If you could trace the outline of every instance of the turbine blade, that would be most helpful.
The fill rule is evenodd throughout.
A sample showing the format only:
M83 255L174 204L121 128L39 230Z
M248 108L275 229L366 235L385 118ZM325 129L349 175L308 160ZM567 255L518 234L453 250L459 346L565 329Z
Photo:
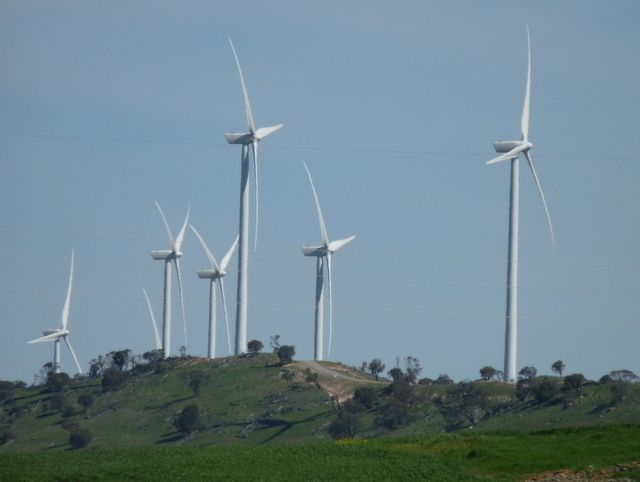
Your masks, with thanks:
M26 342L29 344L40 343L54 341L61 337L63 332L61 331L57 332Z
M226 271L226 268L238 244L239 240L239 236L236 236L236 237L232 245L228 251L223 258L220 265L220 269L224 272Z
M255 133L255 137L259 140L261 140L273 133L277 131L283 127L283 124L278 124L278 125L267 127L258 128Z
M149 297L144 287L142 289L144 294L152 323L154 331L155 342L157 350L161 349L161 342L159 332L154 314Z
M63 336L64 340L73 358L78 370L78 373L82 375L83 371L76 355L68 339L68 336Z
M190 225L191 230L192 230L200 242L213 268L220 272L220 268L216 261L214 256L207 246L204 240L196 229L193 225Z
M332 257L331 253L328 253L327 256L328 279L329 297L329 335L327 355L329 357L331 353L332 341L332 288Z
M551 238L553 247L555 250L555 236L548 208L542 188L541 184L536 171L531 157L529 151L525 151L524 154L527 160L535 181L539 193L544 207L545 213L550 231Z
M308 176L312 189L319 219L321 233L323 244L324 242L325 247L329 247L329 240L319 201L312 178L308 167L303 160L303 164L307 172Z
M155 201L155 203L160 213L167 233L170 243L172 249L175 250L175 242L167 221L164 213L162 209L157 201Z
M179 291L181 306L182 319L183 325L184 339L184 343L185 349L187 346L187 332L185 311L182 284L181 274L180 267L179 258L175 257L174 260L176 269Z
M354 235L347 238L340 240L332 241L329 245L329 249L331 252L335 252L349 243L357 236Z
M74 252L72 249L71 258L71 264L70 271L68 288L61 319L62 321L62 329L65 330L67 326L70 308L70 302L71 298L73 277L74 263Z
M255 134L256 131L253 117L248 94L245 82L240 64L233 43L229 37L229 40L233 53L239 73L242 86L243 94L244 98L246 115L248 126L250 130L251 134Z
M524 142L528 141L529 125L530 99L531 71L531 46L529 28L527 25L528 54L528 68L527 75L526 88L523 109L521 123L522 138Z
M258 152L257 141L254 140L252 143L252 148L254 163L254 171L255 193L255 221L254 244L254 253L257 248L258 233L259 213L259 193L258 170Z
M230 357L232 353L231 349L230 334L228 318L228 315L224 290L224 283L222 277L219 280L220 286L219 284L222 300L225 319L226 332L228 345L228 353Z
M190 213L190 207L188 207L187 213L185 219L185 220L177 237L175 243L175 251L180 251L183 242L187 224L188 224L188 221Z
M504 161L514 159L527 147L523 144L517 146L512 150L497 157L485 163L489 165Z

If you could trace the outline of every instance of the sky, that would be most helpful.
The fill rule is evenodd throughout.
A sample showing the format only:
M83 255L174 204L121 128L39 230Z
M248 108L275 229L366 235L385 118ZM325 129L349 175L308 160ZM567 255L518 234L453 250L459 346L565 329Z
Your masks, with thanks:
M241 88L228 37L232 38L242 65L257 126L285 125L260 145L260 228L257 252L250 251L248 338L268 343L272 334L296 348L297 359L313 357L315 259L303 257L300 246L319 243L321 233L302 160L312 172L331 239L358 236L334 258L334 344L329 359L353 365L379 357L391 369L399 357L416 356L428 378L445 373L457 380L477 378L483 365L503 369L509 182L509 163L488 166L494 140L518 139L526 73L526 25L530 26L532 47L531 152L546 195L557 238L555 252L531 172L521 163L518 366L532 365L547 375L554 360L563 359L568 373L579 372L596 379L614 369L640 370L640 258L639 254L640 158L637 153L640 70L640 3L633 1L476 1L224 2L0 0L0 234L3 240L0 275L0 379L33 381L34 374L52 358L52 344L26 345L44 329L58 328L67 287L71 250L75 249L76 265L69 324L70 339L85 369L91 358L125 347L139 355L155 347L142 287L148 290L157 318L161 318L163 268L148 252L169 246L154 200L162 205L175 232L191 207L191 220L220 259L238 231L240 147L226 144L223 133L247 130ZM206 355L208 286L195 272L207 266L207 258L193 234L187 232L182 257L189 355ZM225 281L233 339L235 312L236 256ZM173 303L172 352L184 343L178 305ZM218 313L218 354L227 355L223 316ZM74 374L73 360L63 348L62 369Z

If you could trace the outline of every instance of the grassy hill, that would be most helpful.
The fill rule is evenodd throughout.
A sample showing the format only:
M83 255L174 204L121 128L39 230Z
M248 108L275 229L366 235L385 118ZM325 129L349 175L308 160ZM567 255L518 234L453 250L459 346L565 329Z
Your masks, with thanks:
M378 381L358 370L330 362L295 362L282 368L274 354L216 359L177 358L132 372L120 387L104 388L101 379L75 378L60 393L43 386L18 388L2 396L0 463L0 480L90 480L109 479L128 480L226 478L233 480L290 478L378 480L401 479L455 480L522 480L603 480L622 476L626 480L640 480L640 384L625 384L623 392L617 393L611 384L588 383L570 391L562 379L540 377L532 381L528 392L497 382L426 386ZM172 423L182 409L195 403L200 409L199 429L187 437L178 432ZM87 450L70 450L69 431L80 426L94 436ZM329 433L355 435L355 440L334 442ZM554 389L542 400L535 388L546 384ZM77 400L83 395L91 395L94 404L84 409ZM202 380L197 395L190 383L194 377Z

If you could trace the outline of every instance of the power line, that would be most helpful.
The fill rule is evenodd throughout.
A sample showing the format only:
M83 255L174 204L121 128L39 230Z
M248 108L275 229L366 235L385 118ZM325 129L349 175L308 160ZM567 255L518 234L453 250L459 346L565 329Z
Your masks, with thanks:
M337 152L372 153L406 155L416 156L421 155L444 156L457 156L482 158L486 157L486 152L479 153L432 150L434 151L411 150L392 148L377 148L328 146L264 145L263 149L295 151L293 150ZM9 137L22 137L40 139L51 139L108 142L185 145L215 147L225 147L228 143L192 140L160 139L124 137L81 136L77 135L58 135L34 133L0 132L0 136ZM538 158L561 160L575 160L599 162L604 161L635 162L640 161L640 158L620 156L606 157L575 155L537 155Z

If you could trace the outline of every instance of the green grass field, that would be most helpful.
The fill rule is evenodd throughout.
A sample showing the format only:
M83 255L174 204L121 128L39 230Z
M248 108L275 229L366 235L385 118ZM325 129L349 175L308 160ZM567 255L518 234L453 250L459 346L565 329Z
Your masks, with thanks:
M640 426L627 425L519 433L460 433L398 439L249 446L228 445L212 447L95 449L0 454L0 479L10 481L61 480L356 480L419 480L442 481L491 480L520 480L532 475L552 470L568 469L574 471L606 468L640 459ZM623 475L632 480L638 480L639 473L630 471Z

